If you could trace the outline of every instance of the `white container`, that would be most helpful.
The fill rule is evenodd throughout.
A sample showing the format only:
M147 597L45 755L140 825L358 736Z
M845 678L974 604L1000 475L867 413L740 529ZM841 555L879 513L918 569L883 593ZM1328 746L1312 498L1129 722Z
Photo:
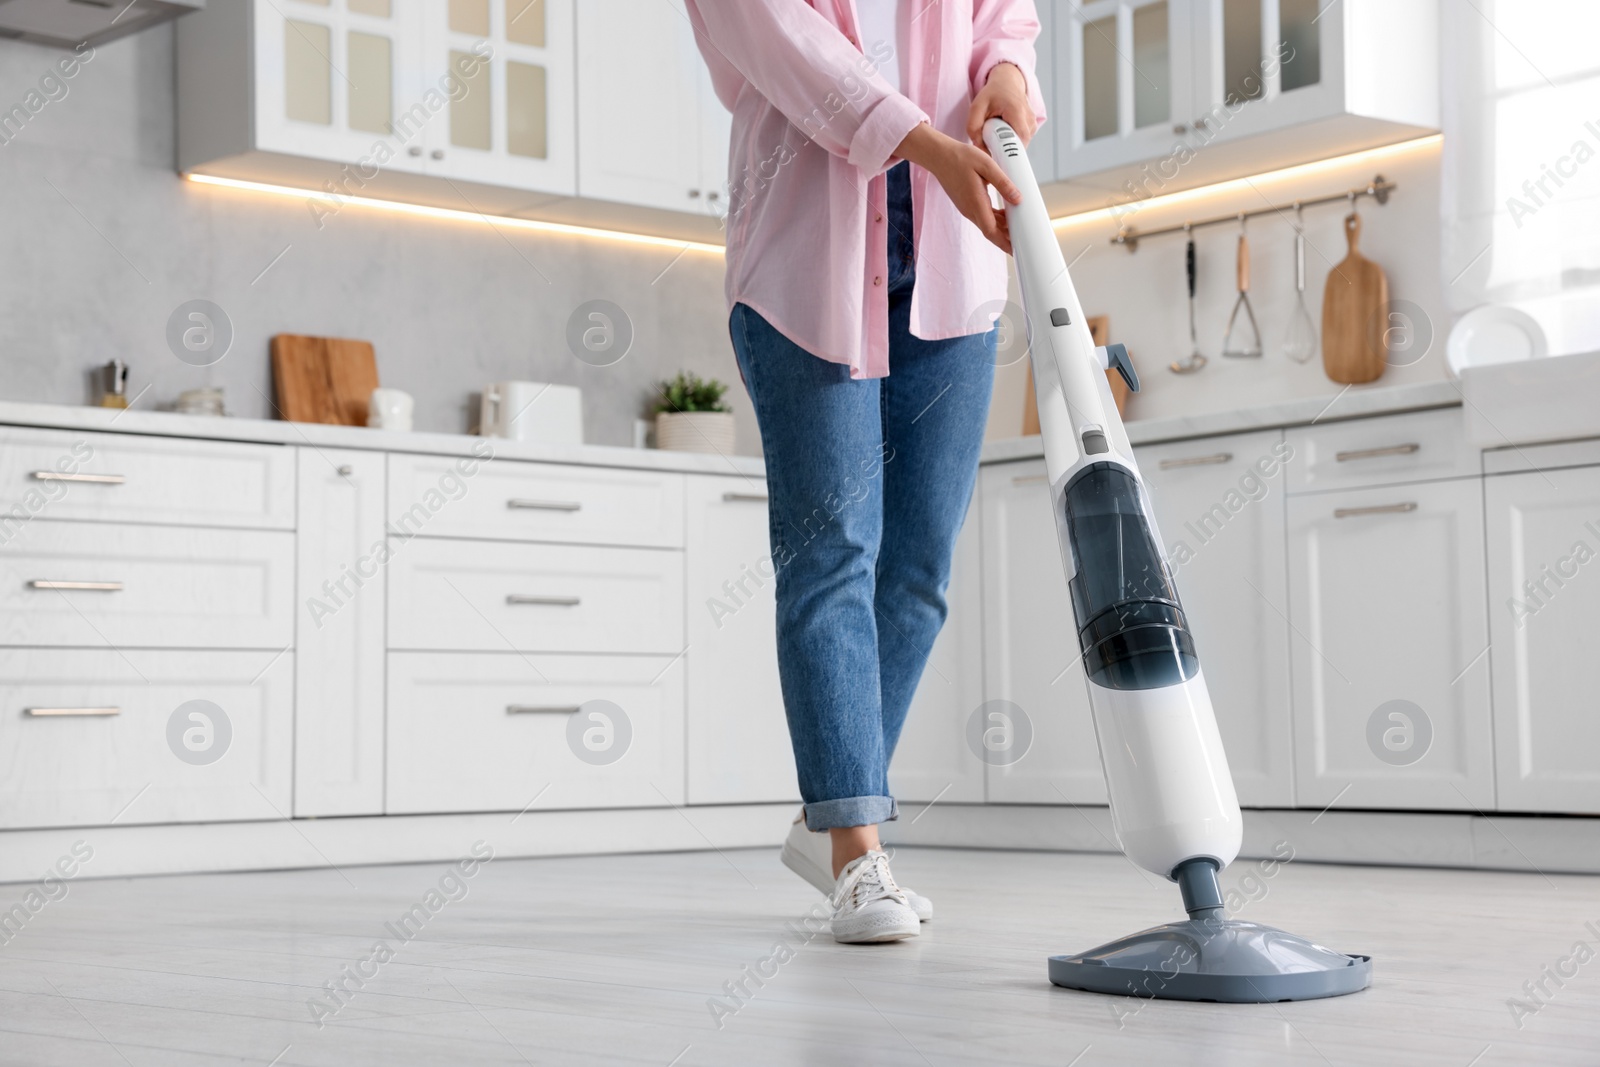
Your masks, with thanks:
M690 452L712 452L725 455L733 454L735 444L735 422L732 412L660 412L656 418L656 447L663 450Z
M582 402L581 390L577 387L525 381L509 381L487 385L483 391L480 414L480 435L538 443L579 445L583 443Z
M369 397L367 425L372 428L408 432L413 429L414 399L405 391L389 388L378 388L373 390Z

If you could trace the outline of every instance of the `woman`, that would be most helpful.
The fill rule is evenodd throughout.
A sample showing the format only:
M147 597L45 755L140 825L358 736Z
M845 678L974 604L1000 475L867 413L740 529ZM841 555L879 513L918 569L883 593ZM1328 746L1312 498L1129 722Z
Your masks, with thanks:
M989 200L989 184L1014 204L1020 194L978 143L983 120L999 115L1027 141L1044 114L1033 71L1037 18L1031 0L688 0L689 13L719 97L733 113L726 283L733 345L760 427L767 471L782 689L804 805L784 847L784 861L833 899L832 933L843 942L892 941L915 935L932 904L894 883L876 824L898 817L886 771L930 647L944 620L951 554L973 490L993 377L994 319L1006 297L1005 216Z

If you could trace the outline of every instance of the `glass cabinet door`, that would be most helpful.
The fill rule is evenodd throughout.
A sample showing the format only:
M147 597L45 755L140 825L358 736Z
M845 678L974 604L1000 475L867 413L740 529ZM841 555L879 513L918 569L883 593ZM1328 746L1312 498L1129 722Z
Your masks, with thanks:
M576 191L573 0L404 0L420 6L424 21L422 69L426 92L437 90L445 99L441 113L428 124L426 173L495 185L571 195Z
M417 171L423 166L420 152L412 156L395 137L396 120L416 89L414 6L404 0L284 0L255 4L254 27L257 40L255 80L257 140L264 149L349 163L370 161L387 168Z
M1067 132L1057 134L1058 172L1064 177L1160 156L1165 148L1173 147L1187 135L1191 90L1191 51L1187 0L1057 0L1053 7L1058 115Z
M1212 136L1220 135L1224 126L1243 127L1238 132L1254 132L1265 122L1280 124L1295 121L1299 111L1309 116L1325 106L1327 95L1340 91L1338 58L1344 11L1336 6L1323 7L1319 0L1202 0L1196 44L1196 121L1209 126ZM1270 104L1270 119L1256 103Z

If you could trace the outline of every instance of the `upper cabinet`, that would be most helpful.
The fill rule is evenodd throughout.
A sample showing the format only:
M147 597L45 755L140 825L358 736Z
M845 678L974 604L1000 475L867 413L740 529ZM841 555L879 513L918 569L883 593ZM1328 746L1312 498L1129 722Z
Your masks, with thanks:
M574 0L243 0L211 5L178 26L179 169L190 172L324 189L331 180L337 193L391 198L468 210L514 211L527 206L530 192L570 198L576 191Z
M1161 156L1172 147L1174 138L1185 141L1192 104L1193 16L1196 5L1177 0L1054 0L1056 20L1054 43L1057 174L1065 179Z
M1438 124L1437 0L1193 0L1049 0L1053 17L1054 111L1057 178L1106 175L1133 199L1436 132Z
M429 172L490 185L564 194L576 193L574 0L425 0L419 6L420 100L442 87L449 101L427 126L425 155ZM353 6L375 0L347 0Z
M683 0L659 0L643 5L634 0L586 0L578 9L579 192L585 197L720 218L725 213L731 117L713 91Z

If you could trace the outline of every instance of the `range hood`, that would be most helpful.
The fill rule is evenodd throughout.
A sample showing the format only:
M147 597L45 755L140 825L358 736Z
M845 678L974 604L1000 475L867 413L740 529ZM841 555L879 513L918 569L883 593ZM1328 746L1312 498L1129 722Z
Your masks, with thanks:
M0 37L17 39L70 49L84 43L96 46L205 7L205 0L0 0Z

